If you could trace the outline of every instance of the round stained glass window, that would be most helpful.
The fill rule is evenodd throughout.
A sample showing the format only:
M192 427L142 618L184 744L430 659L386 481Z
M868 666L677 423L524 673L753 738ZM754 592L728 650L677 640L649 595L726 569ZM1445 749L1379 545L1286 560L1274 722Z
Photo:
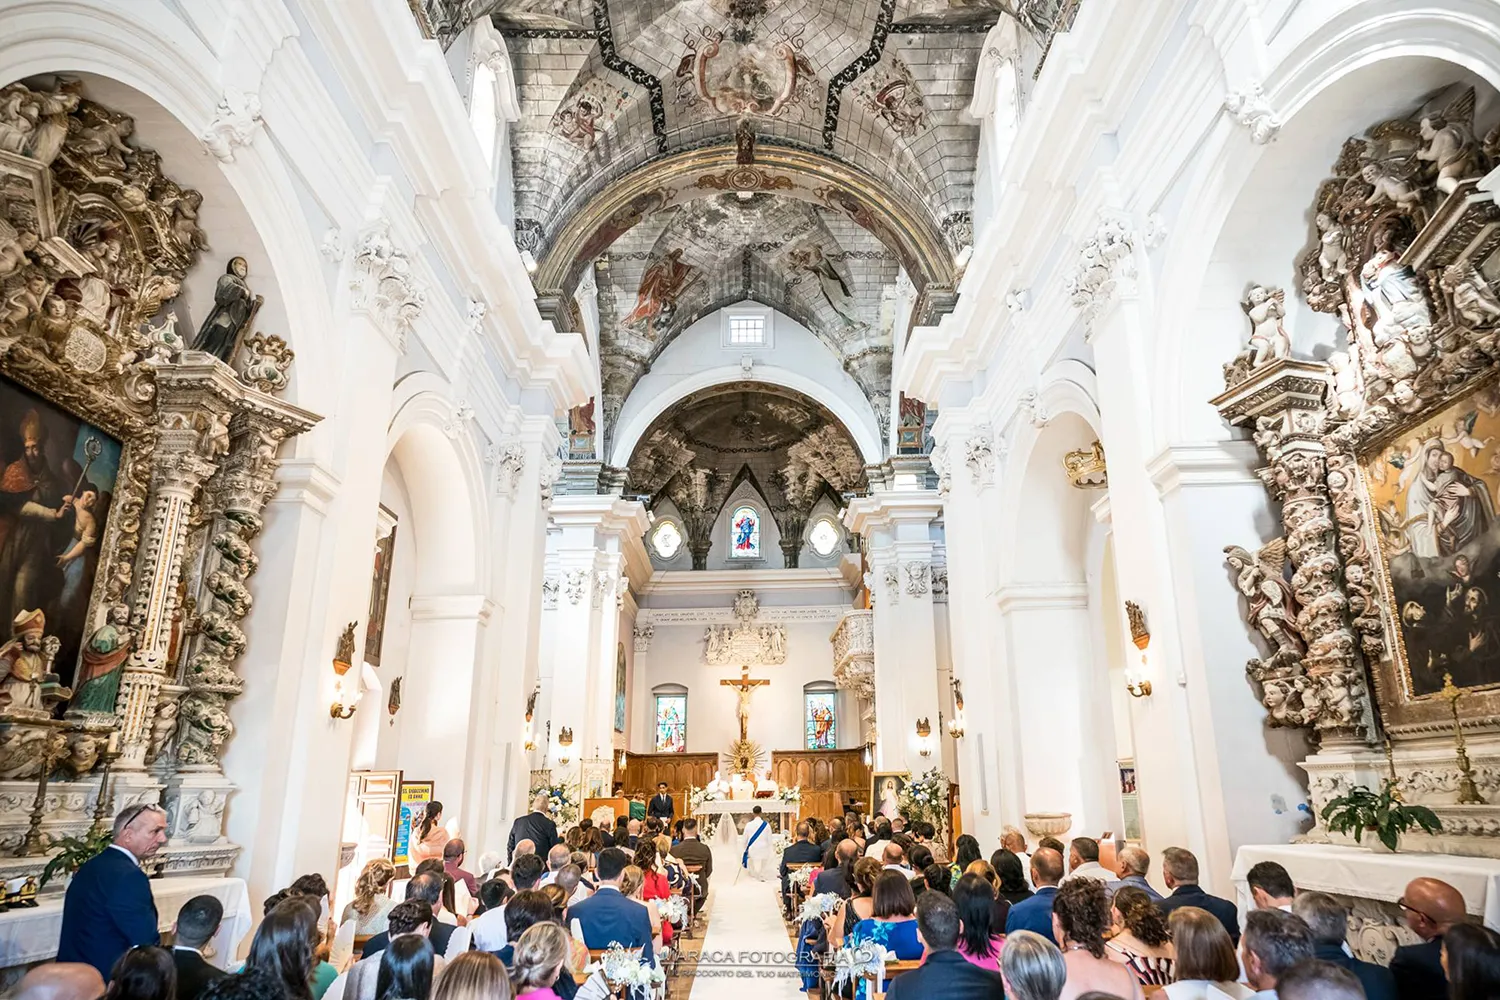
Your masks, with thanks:
M834 552L841 539L841 533L831 520L827 518L822 518L816 523L809 535L809 541L815 551L821 556L825 557Z
M679 550L682 543L682 535L674 522L664 520L658 524L650 537L652 547L658 557L665 560L673 558Z

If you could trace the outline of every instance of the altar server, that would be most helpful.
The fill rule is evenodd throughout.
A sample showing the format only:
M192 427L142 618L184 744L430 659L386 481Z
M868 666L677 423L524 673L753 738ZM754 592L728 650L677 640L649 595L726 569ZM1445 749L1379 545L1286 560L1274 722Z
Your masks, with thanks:
M753 808L751 817L746 825L741 844L741 866L748 869L753 877L760 881L764 881L768 878L767 869L773 853L772 834L768 824L762 814L762 808L758 805Z

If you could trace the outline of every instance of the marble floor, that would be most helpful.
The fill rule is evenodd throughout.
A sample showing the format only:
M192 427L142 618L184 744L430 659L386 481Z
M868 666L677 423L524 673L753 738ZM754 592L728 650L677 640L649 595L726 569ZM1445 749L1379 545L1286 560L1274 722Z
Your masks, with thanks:
M688 959L695 950L700 953L689 1000L749 1000L789 1000L803 997L794 965L792 944L778 905L778 885L774 868L768 867L767 881L756 881L747 870L734 879L739 860L733 847L715 848L707 930L700 938L684 943Z

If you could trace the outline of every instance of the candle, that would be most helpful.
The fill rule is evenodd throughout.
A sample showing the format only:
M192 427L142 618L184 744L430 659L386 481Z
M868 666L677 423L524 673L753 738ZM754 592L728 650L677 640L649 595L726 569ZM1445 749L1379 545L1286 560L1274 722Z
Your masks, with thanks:
M119 750L119 731L117 730L110 733L106 748L106 752L110 754L116 754Z

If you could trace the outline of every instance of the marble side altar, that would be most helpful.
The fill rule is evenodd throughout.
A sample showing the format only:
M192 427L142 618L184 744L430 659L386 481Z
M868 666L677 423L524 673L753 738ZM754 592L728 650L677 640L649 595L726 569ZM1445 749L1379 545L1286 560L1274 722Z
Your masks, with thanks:
M713 843L725 844L733 842L737 838L755 807L759 806L774 830L785 830L791 822L787 817L795 818L799 810L799 803L772 798L760 799L730 799L702 802L694 813L701 823L714 822L718 829ZM726 817L731 822L725 823Z

